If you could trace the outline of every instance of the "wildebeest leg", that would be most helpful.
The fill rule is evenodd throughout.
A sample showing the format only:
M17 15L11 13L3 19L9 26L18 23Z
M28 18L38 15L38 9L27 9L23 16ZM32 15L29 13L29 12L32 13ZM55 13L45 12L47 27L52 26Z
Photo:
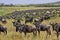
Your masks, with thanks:
M38 29L38 35L40 38L40 31Z
M18 27L16 27L16 33L18 31Z
M7 31L4 31L5 34L7 34Z
M20 34L21 33L23 32L19 30Z
M3 31L5 34L6 36L7 33L7 28Z
M37 35L37 31L33 31L33 35L36 36Z
M50 37L51 34L51 30L49 28L47 32Z
M47 28L46 33L47 31L46 40L48 36L50 39L51 35L51 31L52 30L48 29Z
M38 29L38 35L40 35L40 31Z
M59 32L57 30L57 40L59 40L59 37L58 39L59 35Z
M6 33L7 35L7 30Z
M26 32L24 32L24 33L26 37Z
M47 35L46 36L45 40L47 39L48 35L48 30L46 30Z
M59 32L57 30L57 39L59 36Z
M49 34L50 34L48 30L46 30L47 33L46 38L47 38Z

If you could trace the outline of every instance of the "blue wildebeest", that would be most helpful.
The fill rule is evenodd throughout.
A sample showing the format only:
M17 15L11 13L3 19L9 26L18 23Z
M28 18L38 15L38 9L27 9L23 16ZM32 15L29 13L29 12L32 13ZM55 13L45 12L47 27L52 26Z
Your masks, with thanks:
M3 27L0 23L0 32L5 32L3 33L7 34L7 29L4 25Z
M3 17L5 16L0 16L0 21L3 23L7 23L6 18Z
M40 24L43 20L43 18L37 18L39 19L35 19L34 22L40 22Z
M50 26L44 25L38 22L35 22L33 23L37 29L39 35L40 33L40 31L46 31L48 35L52 35L51 34Z
M30 23L33 22L33 17L26 16L25 19L25 23L30 22Z
M44 20L46 20L50 19L50 15L46 14L45 16L44 14Z
M56 34L58 39L59 35L60 29L60 23L50 23L51 27L52 26L54 32L55 30L57 34Z
M13 25L16 26L16 32L19 31L20 32L24 32L25 36L27 32L28 33L33 33L33 35L36 35L37 33L36 27L35 29L34 27L23 24L17 22L13 22Z

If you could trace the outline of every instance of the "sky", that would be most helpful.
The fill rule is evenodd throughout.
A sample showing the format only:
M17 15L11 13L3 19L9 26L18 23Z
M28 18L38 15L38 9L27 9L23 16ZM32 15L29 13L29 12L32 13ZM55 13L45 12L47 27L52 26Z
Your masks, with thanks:
M48 3L55 2L59 2L60 0L0 0L0 3L11 4L39 4Z

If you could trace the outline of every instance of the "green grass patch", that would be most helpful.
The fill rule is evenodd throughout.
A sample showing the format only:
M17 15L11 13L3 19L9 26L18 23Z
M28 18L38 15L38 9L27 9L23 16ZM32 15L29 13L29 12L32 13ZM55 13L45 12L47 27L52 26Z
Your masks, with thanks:
M4 14L12 13L14 11L18 11L27 10L38 9L38 7L0 7L0 15L6 15Z

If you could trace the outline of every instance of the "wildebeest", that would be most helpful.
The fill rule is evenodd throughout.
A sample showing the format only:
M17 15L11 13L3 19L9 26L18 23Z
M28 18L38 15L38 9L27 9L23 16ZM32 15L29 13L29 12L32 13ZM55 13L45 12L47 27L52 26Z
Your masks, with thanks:
M45 25L38 23L40 22L34 22L36 23L33 23L36 27L39 35L40 33L40 31L46 31L48 35L52 35L51 34L50 26Z
M46 14L41 17L45 20L51 19L50 18L51 15L50 14Z
M56 33L57 37L59 37L60 27L60 23L50 23L50 24L52 27L55 32L56 30L57 35Z
M7 28L3 26L0 24L0 33L3 32L6 34L7 34Z
M32 33L32 31L35 36L37 32L36 28L34 28L34 27L23 24L17 22L13 22L13 25L16 26L16 32L19 31L20 32L24 32L25 36L27 32L28 33Z
M42 23L44 19L45 20L50 19L50 16L48 15L44 15L46 16L41 16L36 20L33 21L37 21L41 23L41 21Z
M25 23L30 22L30 23L33 22L33 17L26 16L25 19Z
M50 19L50 16L44 16L44 20Z
M17 22L11 22L14 24L12 25L16 27L16 32L19 31L19 27L23 26L22 25L21 23Z
M40 22L40 24L43 20L42 16L41 18L35 19L34 22Z
M26 36L26 33L31 33L32 31L35 36L37 32L36 28L32 27L33 26L24 25L24 28L21 28L25 30L21 30L25 33Z
M3 23L7 23L6 18L5 16L0 16L0 21Z

